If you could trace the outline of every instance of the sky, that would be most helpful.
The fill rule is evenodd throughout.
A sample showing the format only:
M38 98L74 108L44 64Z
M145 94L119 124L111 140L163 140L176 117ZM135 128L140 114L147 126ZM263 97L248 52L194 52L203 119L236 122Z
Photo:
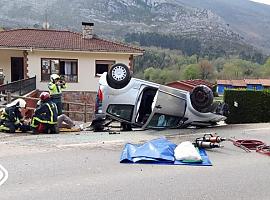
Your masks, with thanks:
M252 1L266 4L270 5L270 0L250 0Z

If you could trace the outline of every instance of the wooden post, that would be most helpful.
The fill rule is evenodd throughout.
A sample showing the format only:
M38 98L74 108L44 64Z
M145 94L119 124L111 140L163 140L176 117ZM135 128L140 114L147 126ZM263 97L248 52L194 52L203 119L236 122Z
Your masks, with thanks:
M86 123L87 119L87 103L85 101L84 110L84 123Z
M11 92L7 92L7 103L11 103Z

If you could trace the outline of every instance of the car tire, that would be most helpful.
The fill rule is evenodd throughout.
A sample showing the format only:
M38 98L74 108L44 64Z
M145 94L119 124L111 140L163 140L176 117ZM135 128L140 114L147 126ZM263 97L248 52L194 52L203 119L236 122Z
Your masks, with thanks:
M90 127L92 127L92 130L95 132L103 131L105 129L104 120L100 118L96 118L98 119L94 119L91 124Z
M132 131L132 126L130 124L126 123L121 123L121 130L124 131Z
M194 109L200 112L208 112L209 108L213 102L214 96L213 98L213 93L209 87L202 85L198 85L200 86L195 87L192 91L190 95L191 103Z
M129 82L131 78L131 74L129 69L126 65L121 63L117 63L112 66L107 74L107 82L109 86L115 89L120 89L125 87Z
M93 131L95 132L99 132L104 131L105 126L101 123L95 123L97 124L93 125Z

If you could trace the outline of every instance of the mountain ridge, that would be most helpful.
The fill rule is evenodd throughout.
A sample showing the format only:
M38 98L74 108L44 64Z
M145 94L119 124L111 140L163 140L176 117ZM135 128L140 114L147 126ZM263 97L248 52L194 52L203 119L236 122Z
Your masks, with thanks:
M49 1L35 0L13 0L15 1L4 0L0 1L0 26L11 28L26 27L33 27L40 28L46 17L52 28L73 30L80 31L80 26L82 21L90 21L95 23L95 30L97 34L110 39L118 39L122 40L126 34L140 32L158 32L161 34L178 34L183 36L200 38L202 44L209 45L215 45L215 42L223 41L231 44L238 43L242 45L246 44L252 44L262 49L266 52L270 52L270 43L267 38L262 37L260 32L246 30L249 23L241 22L242 18L236 19L237 8L248 0L205 0L203 5L199 0L188 1L186 0L101 0L97 1L93 0L53 0ZM268 16L267 12L270 8L265 8L261 6L251 6L250 10L254 12L262 11L262 16ZM263 18L262 22L257 24L262 26L268 22L268 18ZM248 12L246 7L241 12L245 17ZM239 21L240 25L234 24L232 17ZM249 5L257 4L253 2ZM247 48L253 48L248 45ZM257 22L259 17L256 17Z

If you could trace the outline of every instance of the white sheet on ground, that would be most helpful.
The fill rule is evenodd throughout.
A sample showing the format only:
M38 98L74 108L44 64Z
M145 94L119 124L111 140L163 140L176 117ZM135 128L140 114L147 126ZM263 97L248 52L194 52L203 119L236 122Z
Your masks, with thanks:
M193 162L198 162L202 160L202 159L199 153L192 143L190 141L186 141L181 143L175 148L174 153L174 155L176 160L179 160L184 161L182 160Z

